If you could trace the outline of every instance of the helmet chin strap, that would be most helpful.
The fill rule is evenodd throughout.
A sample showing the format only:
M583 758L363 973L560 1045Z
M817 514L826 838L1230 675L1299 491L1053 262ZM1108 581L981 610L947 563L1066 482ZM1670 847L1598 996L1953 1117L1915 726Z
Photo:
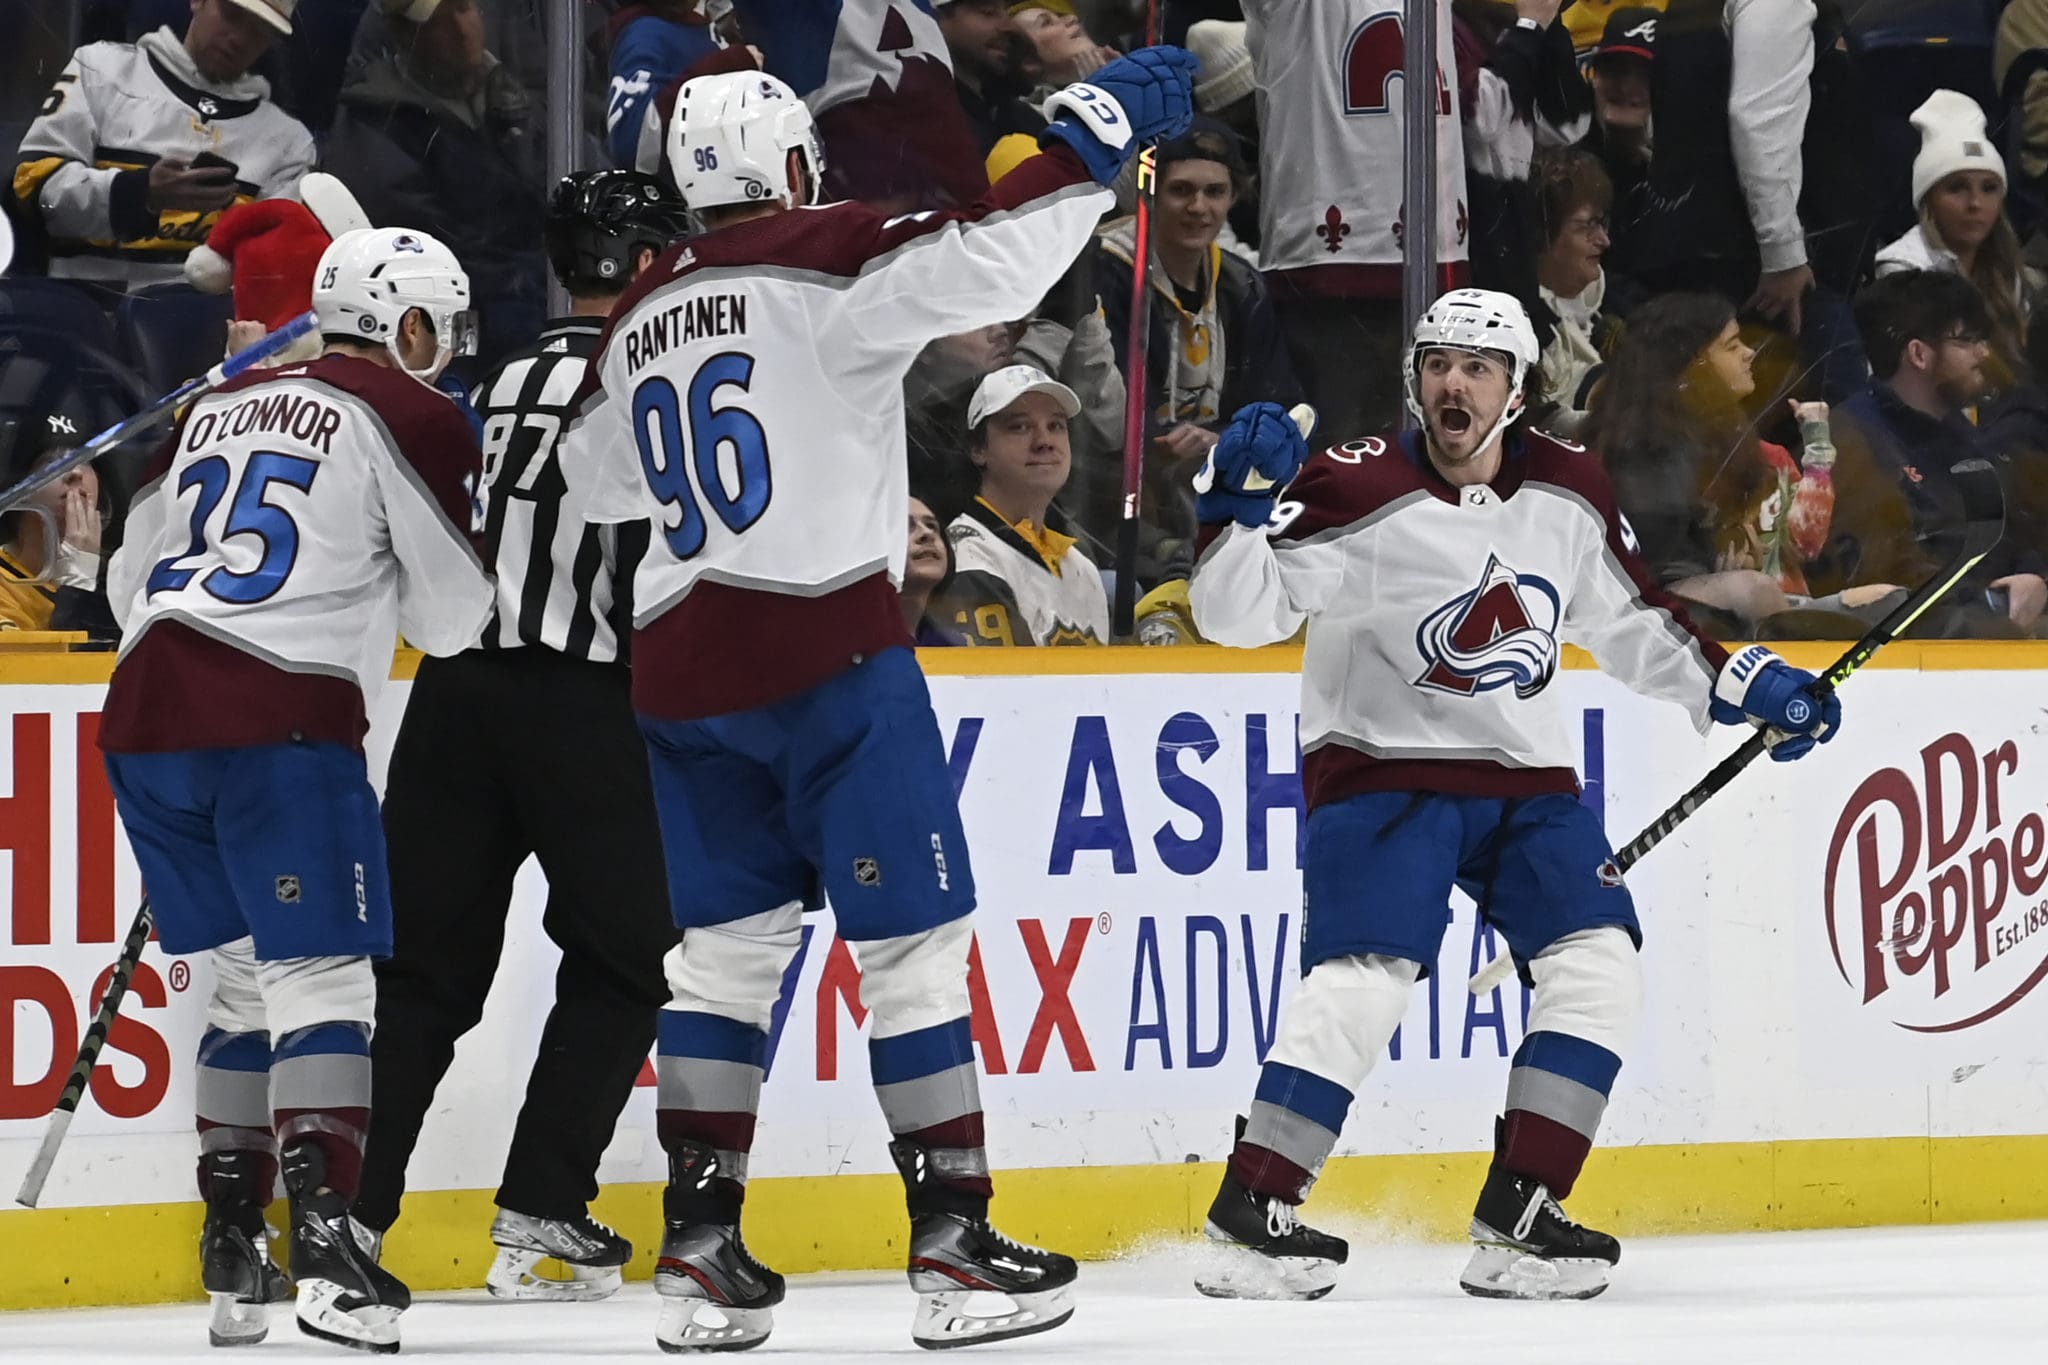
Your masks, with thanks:
M385 339L385 347L395 366L402 373L431 389L453 358L452 345L437 332L435 336L436 349L434 359L426 369L415 369L407 363L398 346L399 335L404 319L402 315L400 322ZM415 308L409 311L418 311L425 317L424 310Z

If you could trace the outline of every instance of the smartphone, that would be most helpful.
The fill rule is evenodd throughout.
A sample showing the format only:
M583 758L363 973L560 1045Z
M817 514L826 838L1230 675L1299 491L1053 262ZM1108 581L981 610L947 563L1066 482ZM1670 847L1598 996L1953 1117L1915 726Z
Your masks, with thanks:
M192 158L189 166L194 170L222 170L230 180L239 180L239 166L235 163L219 156L211 151L205 151Z

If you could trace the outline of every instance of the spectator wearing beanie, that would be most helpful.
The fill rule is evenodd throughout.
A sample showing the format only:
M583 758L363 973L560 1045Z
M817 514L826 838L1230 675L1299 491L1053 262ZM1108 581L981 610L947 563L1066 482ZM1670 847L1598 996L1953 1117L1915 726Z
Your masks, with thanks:
M1186 47L1200 62L1194 94L1199 110L1225 124L1244 138L1256 133L1256 72L1252 56L1246 42L1246 23L1212 19L1196 22L1188 28Z
M421 229L448 244L469 276L480 331L477 356L459 364L472 378L536 336L546 316L546 262L542 249L544 144L533 94L485 46L483 16L477 0L378 0L391 28L394 50L373 61L340 96L340 108L325 150L325 166L353 190L374 226Z
M1969 97L1953 90L1937 90L1911 116L1923 139L1912 169L1912 191L1920 222L1878 253L1876 267L1879 276L1910 270L1936 270L1961 275L1976 286L1990 314L1991 382L1994 389L2007 389L2025 375L2024 336L2041 280L2023 265L2018 237L2005 211L2006 169L1995 144L1989 139L1984 111Z
M956 561L952 579L934 599L929 613L958 629L967 643L979 645L1079 645L1104 643L1109 639L1108 600L1101 575L1072 539L1048 526L1048 513L1072 470L1067 424L1080 410L1079 398L1033 366L1010 366L990 374L978 388L967 411L969 456L980 473L979 495L947 528Z

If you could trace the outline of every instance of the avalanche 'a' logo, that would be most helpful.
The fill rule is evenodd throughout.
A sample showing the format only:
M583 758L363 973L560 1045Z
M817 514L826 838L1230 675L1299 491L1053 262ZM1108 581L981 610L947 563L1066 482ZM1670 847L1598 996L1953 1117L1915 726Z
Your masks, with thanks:
M1517 573L1491 554L1477 585L1430 612L1417 631L1416 644L1426 666L1416 685L1465 696L1513 685L1518 698L1531 698L1548 684L1558 668L1560 648L1556 633L1562 611L1558 591L1550 582L1536 575Z

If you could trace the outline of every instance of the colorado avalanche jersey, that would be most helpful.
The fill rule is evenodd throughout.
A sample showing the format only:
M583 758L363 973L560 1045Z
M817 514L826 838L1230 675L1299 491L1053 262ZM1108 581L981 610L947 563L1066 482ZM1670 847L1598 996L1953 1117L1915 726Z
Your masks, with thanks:
M1537 433L1513 441L1493 483L1455 488L1434 471L1413 433L1351 442L1314 455L1284 494L1270 526L1256 530L1233 524L1208 546L1191 581L1191 602L1203 636L1229 645L1256 646L1288 639L1307 623L1301 723L1305 786L1311 807L1365 791L1395 789L1510 796L1577 791L1575 734L1553 684L1563 642L1585 646L1609 674L1643 694L1683 705L1704 733L1715 679L1726 657L1649 578L1599 462L1583 449Z
M1404 0L1244 0L1249 42L1256 59L1263 155L1261 182L1261 260L1279 287L1340 296L1399 298L1404 223ZM1438 103L1437 134L1437 261L1464 262L1468 255L1464 149L1455 92L1451 5L1437 5Z
M124 635L100 731L102 747L118 752L230 747L308 739L360 744L369 705L389 674L396 634L432 655L453 654L475 643L495 598L478 556L480 454L470 425L453 402L405 375L360 358L328 355L306 363L241 376L194 403L130 511L123 543L108 567L108 595Z
M605 523L652 519L655 532L635 578L634 703L644 714L686 720L762 706L817 685L882 649L910 643L895 596L907 552L908 491L902 381L919 351L934 338L1026 315L1081 251L1112 198L1063 147L1025 162L968 213L925 213L892 220L852 201L746 221L678 245L651 266L620 301L585 382L583 414L568 439L563 468L590 485L586 516Z

